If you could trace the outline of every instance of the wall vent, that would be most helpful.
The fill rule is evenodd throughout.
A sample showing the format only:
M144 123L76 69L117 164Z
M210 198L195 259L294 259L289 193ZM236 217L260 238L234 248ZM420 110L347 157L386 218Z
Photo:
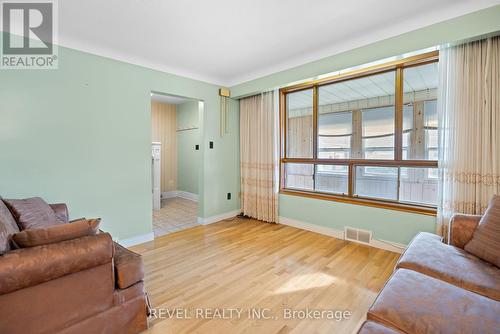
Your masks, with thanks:
M371 242L372 235L372 231L364 230L351 227L345 226L345 230L344 237L345 235L345 240L356 242L369 245Z

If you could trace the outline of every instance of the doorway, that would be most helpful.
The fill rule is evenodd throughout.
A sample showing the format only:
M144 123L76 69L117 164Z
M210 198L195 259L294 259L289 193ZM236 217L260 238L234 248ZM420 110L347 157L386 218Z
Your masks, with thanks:
M200 125L200 117L203 110L203 102L188 98L153 92L151 92L151 113L152 153L151 158L153 217L153 231L156 238L168 234L194 227L198 225L199 198L199 182L201 157L200 148L201 136Z

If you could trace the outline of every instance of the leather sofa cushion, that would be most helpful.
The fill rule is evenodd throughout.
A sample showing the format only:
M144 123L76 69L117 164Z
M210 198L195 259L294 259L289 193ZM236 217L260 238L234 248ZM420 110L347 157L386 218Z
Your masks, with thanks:
M491 299L414 271L399 268L388 281L368 312L368 319L405 332L417 334L430 333L452 334L459 333L497 333L500 326L500 303Z
M144 269L142 259L140 255L133 252L127 249L116 243L114 243L115 247L114 264L115 268L115 272L116 286L121 289L127 288L142 280L144 276Z
M110 235L105 233L101 233L94 236L89 236L57 243L28 248L13 250L2 256L0 263L0 294L4 294L21 289L29 287L61 277L105 264L109 264L112 268L113 248L113 243Z
M32 197L34 198L20 199L4 199L4 201L14 217L21 230L33 228L43 228L49 226L64 223L58 219L52 208L40 197Z
M436 278L450 283L457 286L491 298L496 300L500 300L500 269L474 256L459 248L447 245L441 242L441 238L434 234L422 232L415 237L397 263L396 268L404 268L413 270Z
M465 246L465 250L488 262L500 267L500 196L494 195L490 202L488 207L473 234L472 239Z
M454 246L459 248L464 249L465 245L471 240L474 232L477 227L482 216L478 215L454 214L450 222L450 244Z
M55 204L49 204L49 205L55 213L57 217L60 221L64 223L68 223L69 221L69 214L68 209L66 204L62 203L57 203Z
M19 232L19 229L12 215L7 207L4 203L0 197L0 255L11 250L11 245L10 241L13 234Z
M361 328L359 329L358 334L401 334L402 332L392 328L387 327L379 323L372 321L365 321Z
M88 220L82 220L69 224L63 224L46 227L47 228L30 229L15 233L12 237L13 242L20 248L31 247L59 242L96 234L98 230L100 219L92 219Z
M0 295L0 334L60 334L62 329L72 324L84 322L100 314L104 313L112 307L113 300L112 296L114 290L111 259L107 263L41 283L30 287L14 291L10 293ZM117 334L122 332L110 330L106 332L102 330L92 331L88 328L81 328L80 332L72 332L72 334L91 334L96 333ZM114 328L111 322L109 327Z

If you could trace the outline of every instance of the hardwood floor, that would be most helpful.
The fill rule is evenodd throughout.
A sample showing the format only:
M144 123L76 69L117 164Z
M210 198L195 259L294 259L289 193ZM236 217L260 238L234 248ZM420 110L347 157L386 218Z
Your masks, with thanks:
M351 333L356 330L364 319L367 310L392 272L399 254L357 244L286 226L269 224L249 219L235 219L205 226L199 226L167 235L150 242L131 248L143 255L146 270L145 285L158 316L162 311L164 319L155 319L148 333L326 333ZM285 312L307 310L324 310L322 319L285 319ZM232 318L222 319L215 317L202 319L199 312L216 312L214 314ZM252 311L267 316L273 315L271 320L247 316ZM340 313L334 311L349 311L351 316L337 322ZM175 309L179 309L177 316L169 317ZM305 315L295 313L299 318ZM240 318L236 310L241 312Z

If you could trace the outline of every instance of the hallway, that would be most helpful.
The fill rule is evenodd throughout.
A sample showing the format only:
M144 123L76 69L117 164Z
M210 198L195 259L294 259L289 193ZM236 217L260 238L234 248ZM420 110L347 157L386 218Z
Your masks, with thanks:
M155 237L157 237L199 225L197 221L197 217L198 203L194 201L179 197L174 197L161 200L161 209L157 211L153 211L153 228Z

